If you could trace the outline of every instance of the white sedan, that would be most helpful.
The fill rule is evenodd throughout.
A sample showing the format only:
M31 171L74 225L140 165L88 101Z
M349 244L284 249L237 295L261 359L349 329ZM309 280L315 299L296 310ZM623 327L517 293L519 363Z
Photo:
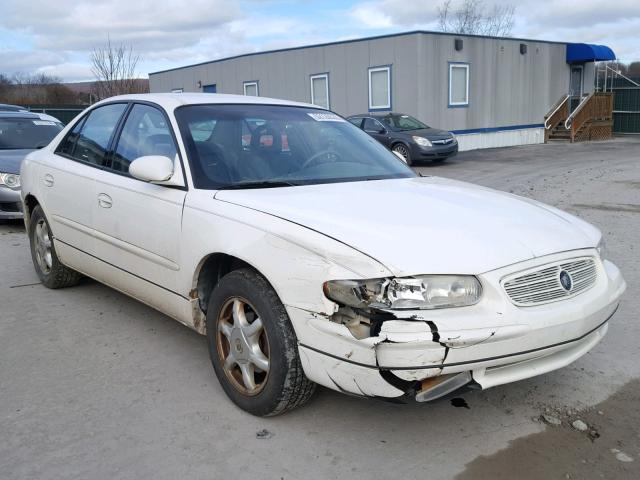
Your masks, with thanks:
M420 177L376 141L339 116L311 105L264 98L205 94L152 94L114 97L90 107L43 149L30 154L22 166L22 197L34 265L45 287L71 287L85 274L143 302L207 336L212 366L227 395L240 407L255 415L276 415L306 402L317 384L350 394L396 400L430 401L462 388L482 389L534 376L568 365L589 351L605 334L626 286L618 268L606 258L600 231L576 217L541 203L465 183L434 177Z

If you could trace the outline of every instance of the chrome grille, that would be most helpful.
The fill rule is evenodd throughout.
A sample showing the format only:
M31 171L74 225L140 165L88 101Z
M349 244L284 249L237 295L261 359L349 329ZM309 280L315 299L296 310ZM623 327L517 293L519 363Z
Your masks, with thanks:
M431 140L432 144L448 144L453 142L453 138L446 138L448 139L435 140Z
M510 298L517 306L531 306L560 300L572 297L583 292L595 284L597 276L596 263L592 257L585 257L562 261L548 265L544 265L506 278L503 282L503 287ZM563 271L567 272L571 280L571 288L567 291L560 282L560 273Z

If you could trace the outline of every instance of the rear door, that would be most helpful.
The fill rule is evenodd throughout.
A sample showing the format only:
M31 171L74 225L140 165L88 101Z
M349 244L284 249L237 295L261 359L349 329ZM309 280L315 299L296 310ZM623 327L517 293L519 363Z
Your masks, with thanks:
M126 103L115 103L96 108L78 122L59 145L49 162L41 170L44 197L42 201L55 238L86 253L95 254L93 236L93 207L96 202L94 190L94 178L96 173L106 166L108 149L117 125L127 105Z
M183 206L187 188L153 184L136 179L129 175L129 164L138 157L150 155L166 156L174 161L174 171L182 176L182 167L171 126L165 113L161 108L150 104L135 103L130 107L122 127L116 138L108 166L96 176L96 191L97 201L93 201L97 247L103 260L134 275L162 286L170 290L174 290L179 264L179 251Z

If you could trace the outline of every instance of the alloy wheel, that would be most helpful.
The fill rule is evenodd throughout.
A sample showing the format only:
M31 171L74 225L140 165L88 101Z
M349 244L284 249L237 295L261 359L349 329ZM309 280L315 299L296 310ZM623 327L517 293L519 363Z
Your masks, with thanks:
M401 144L394 146L393 151L394 151L400 154L406 160L408 159L409 155L408 149L404 146L404 145Z
M240 297L233 297L225 302L217 319L216 345L220 364L226 376L235 389L244 395L253 396L261 392L267 381L270 365L269 344L262 320L253 306L246 300Z

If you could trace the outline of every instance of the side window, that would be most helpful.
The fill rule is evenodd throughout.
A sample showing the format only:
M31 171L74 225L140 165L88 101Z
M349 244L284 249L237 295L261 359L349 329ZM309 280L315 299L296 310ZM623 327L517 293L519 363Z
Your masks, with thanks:
M352 118L348 119L348 121L359 128L363 127L362 126L362 121L363 119L359 117L355 117L357 118Z
M107 149L110 140L114 130L120 118L126 107L126 104L112 104L97 108L91 112L81 129L72 156L80 161L99 166L105 166Z
M175 144L171 134L170 127L167 123L165 117L159 109L147 105L135 104L128 115L118 141L110 168L115 171L128 173L129 164L138 157L153 155L165 156L173 160L177 152Z
M469 106L469 65L460 63L451 63L449 66L449 107Z
M380 122L372 118L367 118L364 120L363 129L367 132L374 133L378 133L385 128L383 126Z
M56 151L58 153L69 156L72 156L80 131L83 125L86 117L76 123L73 128L59 145Z

